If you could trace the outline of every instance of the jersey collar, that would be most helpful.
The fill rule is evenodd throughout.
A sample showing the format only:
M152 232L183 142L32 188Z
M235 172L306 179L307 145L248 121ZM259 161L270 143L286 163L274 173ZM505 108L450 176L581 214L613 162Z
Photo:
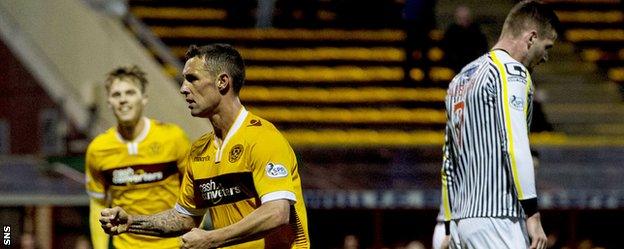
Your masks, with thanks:
M510 54L507 50L500 48L495 48L490 51L501 51L505 53L510 56L511 56Z
M215 138L213 140L214 143L217 148L217 152L215 158L215 162L217 163L221 161L222 154L222 150L227 146L227 144L231 138L239 129L248 115L248 111L243 107L242 107L238 114L238 115L235 121L229 130L220 147L216 141L216 137L214 134Z
M125 140L121 135L117 129L115 132L116 136L119 141L126 144L127 149L129 155L138 155L139 151L139 147L138 144L143 141L146 137L151 127L151 122L149 118L143 117L144 123L145 124L142 130L138 136L135 139L131 140Z
M148 117L143 117L144 121L144 127L138 136L132 140L127 140L123 138L117 129L115 129L115 133L117 138L120 142L127 143L131 142L138 143L142 142L146 137L151 127L151 124L150 119L146 118Z

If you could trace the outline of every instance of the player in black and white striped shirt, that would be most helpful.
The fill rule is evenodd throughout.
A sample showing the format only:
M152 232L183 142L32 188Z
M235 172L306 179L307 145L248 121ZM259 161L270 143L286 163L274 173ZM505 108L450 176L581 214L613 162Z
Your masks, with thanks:
M537 210L537 198L533 167L528 138L528 128L530 121L534 88L530 73L532 68L548 59L548 50L557 38L558 19L551 9L537 1L523 1L514 6L506 18L500 38L493 50L465 66L450 84L446 99L447 120L442 173L442 196L445 220L451 234L452 246L464 248L528 248L545 248L546 239Z

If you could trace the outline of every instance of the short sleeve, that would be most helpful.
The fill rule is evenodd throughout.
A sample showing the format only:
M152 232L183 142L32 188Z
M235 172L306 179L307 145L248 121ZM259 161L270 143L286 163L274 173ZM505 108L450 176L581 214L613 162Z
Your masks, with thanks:
M104 176L99 168L96 164L96 158L90 145L86 154L85 164L86 184L86 191L90 197L101 201L105 200L106 187L105 182Z
M261 136L262 138L255 142L250 152L251 168L253 175L253 179L257 192L261 199L262 203L274 200L285 199L296 202L293 180L293 176L299 176L296 174L297 166L297 162L293 150L283 136L277 132L268 132Z

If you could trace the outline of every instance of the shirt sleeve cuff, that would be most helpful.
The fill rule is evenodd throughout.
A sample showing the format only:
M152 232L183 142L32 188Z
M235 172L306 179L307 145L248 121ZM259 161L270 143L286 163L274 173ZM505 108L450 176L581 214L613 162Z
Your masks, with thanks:
M264 195L261 197L261 201L263 204L267 202L276 200L283 199L289 200L291 204L297 203L296 202L296 197L294 193L289 191L277 191L269 193L268 193Z
M526 216L529 217L538 212L538 207L537 198L530 198L532 199L520 200L520 202L521 204Z
M106 196L105 195L103 192L98 192L86 191L88 195L92 198L101 200L105 199Z
M182 214L190 216L202 216L205 214L206 210L207 209L198 209L186 208L177 203L176 202L175 209L176 211Z

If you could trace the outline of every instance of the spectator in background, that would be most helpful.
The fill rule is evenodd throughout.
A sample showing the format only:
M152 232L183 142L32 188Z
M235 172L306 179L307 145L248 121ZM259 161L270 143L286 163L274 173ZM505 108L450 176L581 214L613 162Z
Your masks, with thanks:
M275 2L278 0L258 0L258 5L256 8L256 28L259 28L264 29L273 27L273 12L275 12Z
M335 0L332 4L334 8L336 16L335 22L340 28L355 29L382 29L394 27L398 27L401 22L400 14L402 5L399 1L391 0L361 1L362 0Z
M482 55L488 51L488 44L487 39L481 30L479 25L472 20L471 11L467 6L462 5L456 8L454 17L455 21L446 30L442 44L445 54L446 61L449 67L457 73L467 64Z
M317 27L318 21L317 13L319 8L319 0L278 0L276 5L278 10L275 16L275 20L274 24L276 27L293 28L312 28Z
M77 237L75 242L74 245L74 249L91 249L90 242L89 238L83 235L81 235Z
M234 28L242 28L253 27L256 21L254 11L257 6L256 0L239 0L235 1L224 1L225 3L224 7L227 13L226 20L228 26Z
M21 249L36 249L40 248L39 244L38 244L34 234L30 233L25 233L20 237L20 241Z
M317 17L317 13L319 5L318 0L257 0L256 16L256 28L264 29L273 27L296 28L309 28L316 27L318 22Z
M275 7L276 0L258 0L256 11L256 28L271 28L273 25L273 18Z
M343 242L343 249L358 249L360 248L358 236L351 234L349 234L345 236Z
M414 67L418 67L423 71L425 80L427 77L430 66L430 64L426 55L431 45L429 34L431 30L435 27L435 0L406 0L403 10L404 30L405 28L406 34L405 55L404 76L407 82L411 81L410 70Z
M409 242L405 247L405 249L424 249L426 248L423 243L417 240L416 240Z

